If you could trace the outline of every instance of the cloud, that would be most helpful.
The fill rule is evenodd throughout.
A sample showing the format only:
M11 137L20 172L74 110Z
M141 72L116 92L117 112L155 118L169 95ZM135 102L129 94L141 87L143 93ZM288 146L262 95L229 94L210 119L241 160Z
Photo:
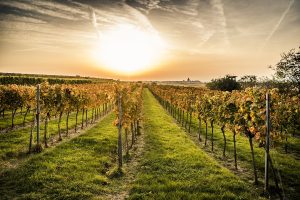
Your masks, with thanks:
M261 51L263 50L269 41L277 30L278 29L285 18L286 16L289 12L291 8L294 3L294 0L290 0L290 1L287 7L282 14L280 18L273 28L272 30L263 43L263 44L260 50Z
M281 25L291 11L292 6L298 4L293 0L287 5L285 0L273 0L271 5L266 0L245 0L241 1L225 0L147 0L105 0L101 1L87 0L73 0L65 1L59 0L47 1L43 0L29 1L13 0L9 1L0 1L0 43L2 42L26 43L29 37L37 47L41 44L67 46L71 44L85 46L92 44L101 32L121 23L127 23L134 24L148 31L158 33L166 39L176 51L189 51L193 53L201 53L205 52L216 53L245 49L256 49L262 42L264 47L270 40ZM299 24L299 10L292 13L295 19L294 26ZM279 20L275 19L280 11L282 13ZM298 29L292 29L297 33Z
M89 9L89 14L90 14L89 16L92 24L94 28L98 38L100 37L100 32L98 31L98 27L97 18L93 8L92 7L88 7Z

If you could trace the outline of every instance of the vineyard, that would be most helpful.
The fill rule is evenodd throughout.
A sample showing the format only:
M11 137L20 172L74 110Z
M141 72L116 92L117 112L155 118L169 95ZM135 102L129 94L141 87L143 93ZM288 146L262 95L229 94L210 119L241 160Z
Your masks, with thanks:
M227 92L215 91L202 88L111 81L98 83L64 84L51 84L45 81L35 86L10 84L0 86L0 164L0 199L110 199L114 198L145 199L251 199L255 198L296 199L300 198L300 175L299 171L300 147L300 97L296 94L281 94L278 89L271 89L252 87L239 91Z
M271 142L270 146L274 149L268 156L269 163L273 173L274 183L277 190L281 190L279 184L281 184L282 190L285 185L296 186L299 188L298 180L300 176L296 172L299 166L299 138L295 139L297 133L299 136L300 114L300 99L298 95L292 96L280 94L278 89L248 88L244 91L222 92L196 88L169 86L161 86L153 85L149 88L160 103L177 121L192 136L196 137L198 142L204 143L204 147L208 147L208 142L210 142L210 152L214 152L214 141L218 142L217 147L221 154L223 160L227 158L226 154L228 138L232 137L233 149L234 169L238 170L238 152L247 154L247 141L248 139L250 154L241 156L242 165L252 165L254 183L258 185L259 173L263 176L265 168L264 168L263 152L260 148L266 147L266 138L267 129L270 129L269 136ZM269 116L267 116L266 95L271 96L269 103ZM243 146L241 150L237 150L237 143L243 142ZM273 164L272 157L275 158L278 169L276 170ZM267 117L271 123L268 128L266 121ZM294 171L285 172L286 168L292 168ZM241 141L237 141L237 134L245 137L240 137ZM216 129L220 130L221 134L216 135ZM191 134L192 130L197 133L196 136ZM257 148L254 147L254 139L257 143ZM287 156L282 155L282 148ZM297 177L297 179L290 180L290 177ZM278 192L279 197L282 198L281 192ZM208 140L208 132L210 132L210 137ZM255 154L254 149L257 151L258 155ZM288 192L294 193L292 190Z
M300 200L300 0L239 0L46 0L0 0L0 200Z

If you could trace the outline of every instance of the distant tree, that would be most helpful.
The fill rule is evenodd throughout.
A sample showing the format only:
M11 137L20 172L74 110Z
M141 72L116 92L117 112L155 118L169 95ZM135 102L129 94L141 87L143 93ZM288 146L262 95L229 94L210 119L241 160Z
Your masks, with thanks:
M244 89L248 87L252 87L256 85L257 83L257 77L254 75L244 75L246 76L242 76L239 80L238 82L240 83L242 88Z
M262 77L257 81L257 85L258 85L263 88L276 88L278 89L280 93L289 94L295 93L293 91L293 87L291 87L291 84L287 82L280 81L274 77L271 79L267 77Z
M187 80L188 82L191 81L189 77Z
M207 83L206 86L210 89L214 90L229 91L237 90L241 89L241 88L240 84L236 81L236 76L226 75L225 77L217 79L212 79L211 82Z
M281 56L281 60L277 63L273 69L275 70L275 76L281 81L286 83L287 87L292 86L296 88L297 88L298 92L300 92L300 46L298 51L294 50L296 49L292 49L287 53L283 53Z

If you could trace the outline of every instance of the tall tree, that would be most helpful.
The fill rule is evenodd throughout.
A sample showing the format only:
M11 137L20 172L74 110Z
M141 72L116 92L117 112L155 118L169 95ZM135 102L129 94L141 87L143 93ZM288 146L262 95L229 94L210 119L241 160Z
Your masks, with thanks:
M274 68L275 72L275 76L280 80L290 84L296 88L297 88L299 94L300 92L300 46L298 52L294 49L292 49L288 52L281 55L281 60L276 64Z

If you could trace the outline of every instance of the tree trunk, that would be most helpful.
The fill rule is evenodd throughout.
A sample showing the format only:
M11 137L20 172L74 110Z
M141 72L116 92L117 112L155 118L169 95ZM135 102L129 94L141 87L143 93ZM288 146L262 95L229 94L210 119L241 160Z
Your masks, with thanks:
M102 110L103 109L102 111L104 117L105 114L105 102L102 106Z
M126 155L129 155L129 149L128 136L128 128L126 128L125 131L125 143L126 147L125 145L126 149Z
M137 135L140 135L140 129L139 120L137 120Z
M134 140L134 133L133 124L131 121L131 130L132 136L131 143L131 147L129 148L132 148L134 143L135 138Z
M11 128L14 128L14 120L17 109L13 109L12 112L12 121Z
M66 124L66 135L68 136L69 127L68 124L70 111L67 111L67 115Z
M198 139L201 143L202 142L201 135L201 119L199 116L199 120L198 131Z
M208 126L207 121L203 121L205 122L206 129L205 134L205 146L207 146L208 130Z
M78 118L79 108L77 108L76 112L75 125L75 134L77 132L77 128Z
M173 112L172 117L175 118L176 118L176 108L173 104L172 106L172 114Z
M30 109L30 107L27 107L23 120L23 126L25 126L25 122L28 112Z
M48 125L48 112L46 118L45 116L45 120L44 135L44 143L46 149L48 147L47 140Z
M213 149L211 149L213 153L214 149L214 122L212 119L211 124L211 146L212 144L211 148Z
M180 114L179 121L181 125L182 122L182 112L183 112L180 108Z
M86 109L85 113L86 117L85 121L86 125L87 128L88 122L88 109Z
M93 108L92 113L92 120L91 120L93 124L95 122L96 118L96 110L97 109Z
M184 127L184 109L182 112L182 127Z
M81 124L81 129L85 128L84 127L84 114L85 112L83 107L82 111L82 115Z
M225 159L226 154L225 156L226 152L226 137L225 132L224 128L225 130L225 126L224 124L221 128L221 129L223 136L224 145L223 150L223 156Z
M295 137L295 135L297 123L296 119L293 119L293 129L292 136Z
M134 124L134 128L135 132L134 130L135 134L135 137L134 138L136 142L137 130L138 132L137 127L137 121L135 119Z
M191 126L192 116L192 112L190 112L189 125L188 133L189 132L190 134L191 130Z
M30 134L29 141L29 146L28 153L31 153L32 148L33 136L33 131L35 126L36 120L36 118L34 114L33 117L34 115L34 120L31 126Z
M173 104L172 109L173 107L173 118L177 119L176 118L176 108Z
M248 136L249 140L250 148L251 150L252 162L254 173L254 184L257 185L258 183L257 173L255 160L254 153L252 138L251 136Z
M122 167L122 139L121 126L119 126L118 141L118 168L121 169Z
M185 129L187 129L188 120L189 118L188 119L189 115L189 114L190 113L186 112L186 116L185 125Z
M57 140L61 141L62 140L61 131L61 125L60 127L61 123L61 120L63 112L61 111L59 115L58 129L59 139Z
M288 135L286 130L285 133L285 153L288 153Z
M173 118L177 119L176 118L176 108L173 104Z
M234 154L235 168L237 171L237 158L236 143L236 133L234 129L233 131L233 136L234 150Z

